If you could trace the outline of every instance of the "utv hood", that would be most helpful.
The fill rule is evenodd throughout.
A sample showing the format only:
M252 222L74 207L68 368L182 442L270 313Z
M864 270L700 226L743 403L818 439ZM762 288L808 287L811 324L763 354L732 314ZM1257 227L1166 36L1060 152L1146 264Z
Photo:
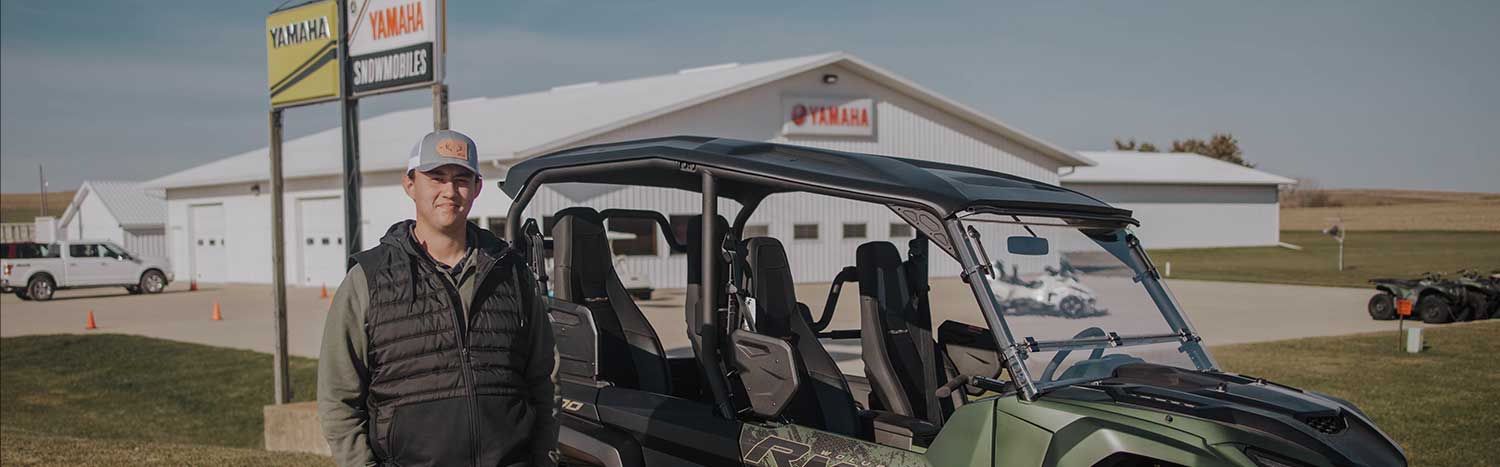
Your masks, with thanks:
M1316 453L1338 466L1407 466L1407 461L1403 451L1351 403L1329 396L1238 375L1200 372L1153 364L1136 363L1119 366L1110 377L1088 388L1102 390L1085 397L1083 391L1057 391L1053 396L1112 402L1204 419L1283 440Z

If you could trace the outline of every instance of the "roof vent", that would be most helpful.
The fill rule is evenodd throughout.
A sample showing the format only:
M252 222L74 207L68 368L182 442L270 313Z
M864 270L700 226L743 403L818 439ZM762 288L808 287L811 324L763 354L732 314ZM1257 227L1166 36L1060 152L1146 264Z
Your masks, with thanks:
M678 74L686 74L732 68L739 66L738 62L732 62L728 63L678 70Z
M597 80L588 82L566 85L554 87L549 90L555 92L560 91L565 91L584 88L593 87L601 84Z

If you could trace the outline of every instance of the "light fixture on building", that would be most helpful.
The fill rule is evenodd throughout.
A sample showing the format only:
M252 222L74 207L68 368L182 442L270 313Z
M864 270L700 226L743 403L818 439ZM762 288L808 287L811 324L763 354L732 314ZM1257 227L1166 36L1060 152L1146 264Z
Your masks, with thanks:
M261 189L260 184L256 183L251 186L250 190L254 196L259 196L261 193Z
M835 74L824 74L822 77L822 83L830 85L835 84L839 81L839 76Z

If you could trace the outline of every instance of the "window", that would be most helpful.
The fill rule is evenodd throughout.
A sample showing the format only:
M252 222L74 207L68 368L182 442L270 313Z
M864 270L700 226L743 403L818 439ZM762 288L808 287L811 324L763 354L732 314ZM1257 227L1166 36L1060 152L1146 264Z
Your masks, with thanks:
M672 233L678 241L685 245L693 243L694 239L688 238L689 224L694 215L670 215L669 222L673 231ZM674 251L672 254L680 254Z
M656 222L646 219L624 218L612 218L607 220L607 227L610 232L616 232L633 234L635 238L611 240L611 248L616 255L638 256L640 255L653 256L657 254Z
M819 224L794 224L793 229L793 239L819 239Z
M101 256L118 259L122 259L128 256L121 247L108 244L100 245L100 250Z
M845 223L842 227L843 239L862 239L867 238L867 225L863 223Z
M746 225L743 230L742 238L764 237L769 236L769 226L764 224L757 225Z
M905 223L893 223L895 222L889 224L889 238L912 238L914 235L912 226Z
M507 222L507 218L501 217L490 217L487 221L487 229L500 238L504 239L506 222Z
M98 245L94 244L74 244L69 246L69 256L77 258L98 257Z

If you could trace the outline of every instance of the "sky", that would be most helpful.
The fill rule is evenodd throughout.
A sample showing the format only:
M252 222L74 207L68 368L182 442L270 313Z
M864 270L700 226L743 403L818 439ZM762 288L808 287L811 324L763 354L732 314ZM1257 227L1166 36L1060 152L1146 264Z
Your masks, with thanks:
M1062 147L1077 150L1110 150L1114 138L1135 138L1166 147L1171 140L1230 131L1259 169L1316 182L1321 187L1500 191L1500 1L1327 1L1207 2L1197 1L903 2L450 1L448 75L451 99L518 94L565 84L633 78L728 62L746 63L835 51L846 51ZM265 15L282 1L116 1L0 0L0 192L38 192L37 165L45 166L50 190L69 190L90 179L145 180L266 145L267 96L263 32ZM289 110L285 126L288 139L339 125L336 104ZM430 105L430 94L421 91L369 98L361 102L362 116Z

